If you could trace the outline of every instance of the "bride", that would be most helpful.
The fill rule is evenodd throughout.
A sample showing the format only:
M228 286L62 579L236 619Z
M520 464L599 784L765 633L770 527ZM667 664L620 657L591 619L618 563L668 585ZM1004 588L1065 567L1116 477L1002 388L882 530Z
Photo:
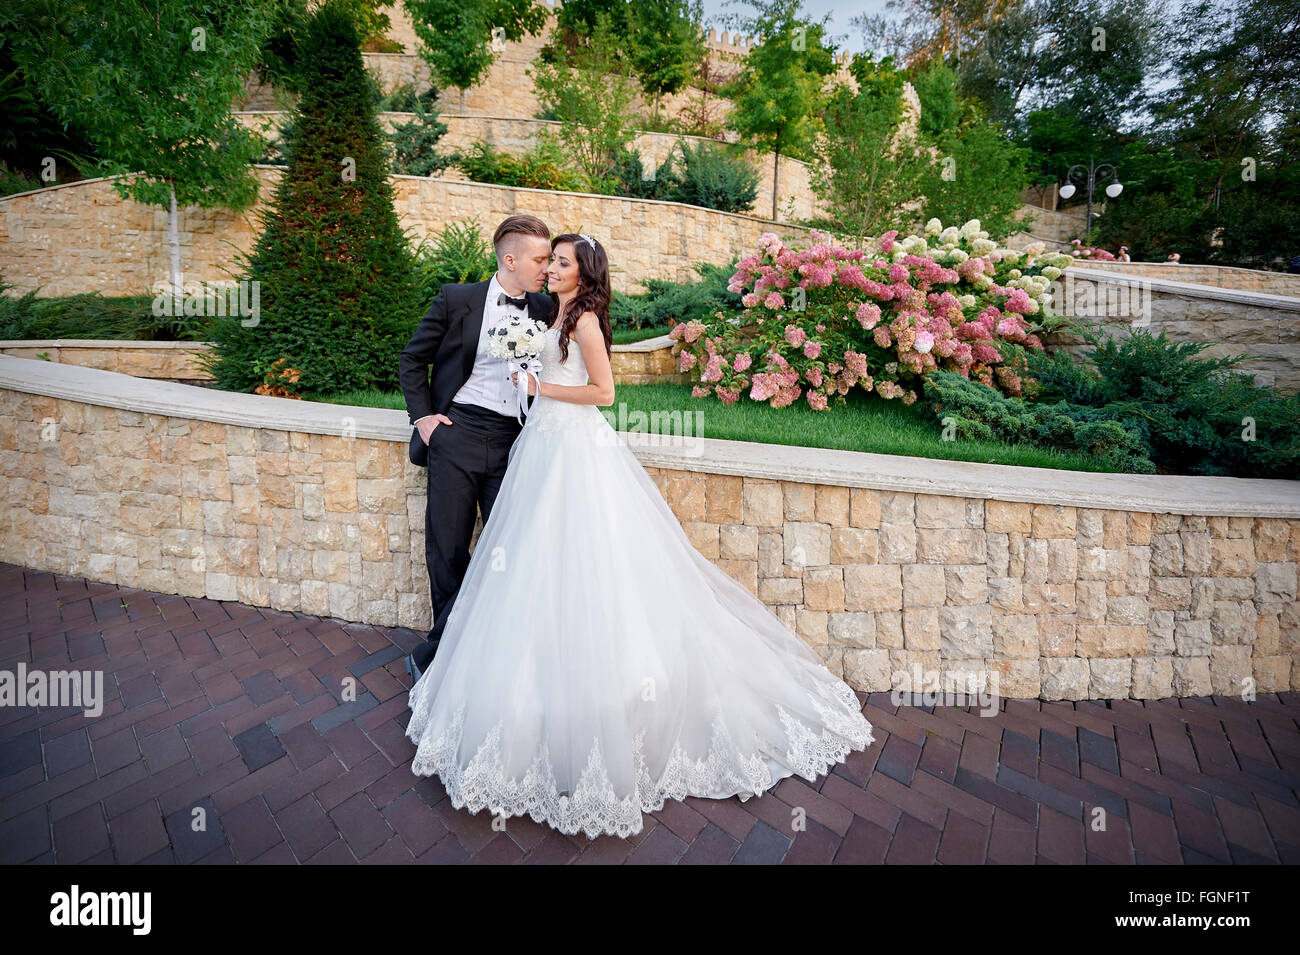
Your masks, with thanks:
M553 238L548 287L556 301L541 357L540 386L528 379L528 394L539 393L514 444L491 518L482 528L434 658L410 690L407 735L417 746L412 772L440 777L454 807L509 817L524 815L568 834L629 836L643 830L642 813L662 808L666 799L756 797L794 773L810 781L874 739L855 693L825 667L818 655L751 593L696 550L644 468L597 408L613 404L608 264L604 248L584 233Z

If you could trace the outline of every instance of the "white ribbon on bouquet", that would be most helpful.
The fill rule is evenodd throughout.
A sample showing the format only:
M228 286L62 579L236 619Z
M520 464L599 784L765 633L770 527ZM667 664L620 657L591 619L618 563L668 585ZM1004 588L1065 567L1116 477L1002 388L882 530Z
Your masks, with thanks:
M522 424L522 414L526 414L530 409L528 383L530 377L537 382L536 394L531 397L536 398L540 393L540 374L542 370L542 363L540 355L534 355L509 360L509 364L512 374L516 375L514 391L516 420Z

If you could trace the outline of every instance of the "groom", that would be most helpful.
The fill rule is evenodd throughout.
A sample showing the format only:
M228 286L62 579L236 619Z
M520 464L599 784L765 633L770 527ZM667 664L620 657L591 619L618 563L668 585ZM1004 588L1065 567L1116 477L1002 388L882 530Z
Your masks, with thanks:
M553 301L544 291L551 252L549 227L531 215L512 215L500 224L493 237L498 269L491 279L473 284L444 284L399 358L399 378L414 431L409 448L411 463L428 468L425 538L434 625L425 641L405 661L414 682L431 662L469 561L469 545L479 509L486 524L505 472L509 450L522 427L515 415L514 387L506 361L488 354L488 330L512 316L528 316L547 325ZM429 381L429 365L433 365L432 386Z

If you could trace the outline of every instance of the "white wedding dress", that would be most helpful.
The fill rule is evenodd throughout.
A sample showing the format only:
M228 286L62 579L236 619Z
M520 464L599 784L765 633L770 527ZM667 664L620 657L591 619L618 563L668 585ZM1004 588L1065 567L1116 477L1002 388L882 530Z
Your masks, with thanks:
M509 817L525 814L564 833L628 835L642 831L642 813L662 808L666 798L756 796L793 773L811 781L874 739L855 693L764 604L695 549L649 475L597 407L537 396L509 455L509 465L488 523L482 528L433 662L410 691L407 736L417 745L412 772L440 777L454 807ZM557 328L546 331L541 378L561 385L584 385L589 381L579 344L571 339L568 360L561 365Z

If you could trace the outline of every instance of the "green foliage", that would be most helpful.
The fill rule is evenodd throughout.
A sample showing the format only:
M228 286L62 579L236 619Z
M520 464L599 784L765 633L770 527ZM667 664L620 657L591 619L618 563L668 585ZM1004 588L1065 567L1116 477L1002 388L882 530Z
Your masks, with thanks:
M1131 473L1153 473L1156 467L1146 456L1140 436L1102 410L1077 406L1064 401L1054 404L1031 403L1016 397L1009 397L953 371L938 369L927 376L923 382L924 391L941 423L959 440L1000 441L1016 444L1030 444L1067 453L1083 453L1094 457L1109 470Z
M25 340L48 339L206 341L206 328L190 319L179 321L166 316L155 316L152 312L153 296L105 296L97 292L54 298L39 298L37 289L16 298L0 294L0 340ZM14 287L0 278L0 293Z
M654 279L644 281L647 291L636 296L614 291L610 312L611 323L614 328L638 328L662 326L694 320L703 320L718 311L739 314L741 309L741 295L727 291L728 282L735 270L735 265L725 266L698 263L693 267L701 277L697 282L683 283Z
M556 141L547 136L539 135L530 148L518 156L496 149L486 142L475 142L468 151L456 155L454 162L467 177L475 181L510 186L566 191L588 191L588 184L581 174L572 168L564 151Z
M431 301L443 284L458 284L478 282L491 277L497 268L495 257L487 239L481 234L478 223L470 222L447 224L432 242L423 242L417 252L423 298Z
M662 182L662 199L733 213L749 212L757 195L758 174L749 163L726 152L723 146L698 140L694 144L679 138L669 158L667 170L657 171L656 175Z
M808 158L820 125L818 117L823 98L821 90L825 77L835 72L834 47L825 43L825 16L820 24L803 19L801 0L750 0L758 12L744 24L747 33L768 38L748 52L739 76L720 91L731 98L733 106L729 122L744 143L774 154ZM778 189L773 190L772 218L776 218Z
M1256 385L1250 376L1227 369L1245 359L1242 354L1201 360L1197 355L1212 344L1204 342L1169 342L1163 330L1157 337L1138 327L1124 341L1100 337L1093 329L1078 328L1092 345L1084 355L1089 366L1075 364L1066 353L1030 355L1030 372L1039 380L1041 401L1059 399L1103 412L1140 436L1147 456L1163 469L1171 473L1255 477L1295 478L1300 472L1300 445L1295 424L1300 420L1300 396L1286 396Z
M1093 344L1080 364L1066 352L1027 352L1029 373L1036 378L1034 401L1006 397L949 371L934 372L923 385L942 422L954 425L957 437L1025 442L1064 451L1079 451L1098 456L1117 470L1135 473L1164 473L1294 479L1300 471L1300 448L1295 425L1300 419L1300 396L1285 396L1255 385L1249 376L1226 370L1245 356L1197 359L1208 343L1175 343L1139 327L1125 340L1105 339L1086 327L1077 328Z
M97 161L94 148L77 122L62 122L41 100L32 81L14 59L11 50L5 46L4 33L18 28L23 18L13 10L7 15L0 10L0 115L6 118L0 126L0 196L37 189L53 183L73 181L81 177L80 169L92 169ZM54 177L48 184L40 179L51 157L57 161L53 168Z
M448 127L438 119L438 113L433 110L427 110L418 98L409 103L416 117L407 122L394 125L388 136L393 152L393 170L399 174L422 176L436 176L453 163L455 157L439 154L436 150L437 141L447 132Z
M620 151L634 139L633 121L635 92L627 63L621 52L623 42L611 17L597 12L595 26L588 37L571 50L562 41L547 45L547 56L539 56L528 71L532 77L540 105L561 123L559 137L566 150L594 191L608 191L612 186Z
M825 135L818 144L818 163L812 167L811 184L828 213L823 222L833 230L857 237L882 234L891 229L903 230L912 216L901 211L905 203L918 195L924 160L914 141L898 138L902 109L903 77L894 67L890 56L877 63L869 54L855 57L851 69L858 91L846 84L837 86L831 93L824 112Z
M1184 150L1138 141L1124 144L1114 164L1126 189L1118 200L1108 201L1106 213L1098 219L1098 244L1110 250L1118 250L1121 245L1127 246L1134 261L1164 261L1175 251L1187 259L1204 256L1209 247L1208 237L1203 235L1200 221L1205 211L1197 196L1200 191L1198 164Z
M286 151L289 163L263 216L263 227L241 278L259 284L260 315L214 319L212 329L213 354L205 364L221 389L246 391L271 383L308 397L361 387L397 388L398 356L427 302L417 276L416 262L395 214L384 138L373 111L375 100L362 63L355 26L344 12L329 2L317 11L302 45L303 91ZM268 381L268 370L276 368L283 374Z
M934 59L927 69L912 77L911 81L921 105L920 129L923 134L936 138L944 133L957 127L962 111L958 74L939 59Z
M628 35L629 57L632 68L643 91L653 99L656 117L661 97L675 93L685 87L692 79L696 64L706 53L704 41L698 29L703 18L700 0L630 0L628 7L631 31Z
M757 193L758 174L748 162L729 153L722 145L704 141L691 142L680 138L650 177L646 175L644 163L636 149L627 146L620 150L608 191L613 194L691 204L727 212L748 212L752 206Z
M985 124L973 124L962 130L944 134L938 140L940 155L928 165L920 180L920 190L926 197L924 218L936 217L945 222L962 222L977 217L993 239L999 241L1022 228L1015 216L1022 206L1020 194L1026 184L1025 165L1029 152L1008 141L998 129Z
M664 199L672 166L672 153L648 175L644 163L638 150L631 146L624 146L618 152L612 175L612 193L635 198L652 199Z
M506 41L517 42L527 35L536 35L545 27L546 10L531 0L404 0L404 7L412 19L414 31L421 42L418 51L428 64L435 82L442 87L455 87L463 91L479 82L495 59L492 43L494 35Z
M1030 151L1026 172L1032 184L1041 186L1064 182L1067 171L1075 164L1093 157L1099 163L1105 162L1116 163L1120 160L1120 144L1111 136L1081 123L1076 115L1058 107L1050 107L1029 112L1021 121L1019 131L1012 139ZM1126 162L1124 167L1126 180L1128 175Z
M128 0L67 0L58 4L25 5L7 14L5 44L31 81L35 93L63 122L80 124L102 157L99 174L118 177L112 185L120 197L167 208L174 190L177 205L245 209L256 200L258 184L249 164L261 148L260 139L231 116L230 103L243 91L243 80L257 60L262 43L273 26L268 5L247 5L231 9L176 0L151 4L147 30L142 30L139 5Z
M413 112L418 113L422 110L431 113L436 113L436 105L439 94L438 89L433 86L418 92L413 82L397 84L389 92L381 94L375 105L376 112Z

